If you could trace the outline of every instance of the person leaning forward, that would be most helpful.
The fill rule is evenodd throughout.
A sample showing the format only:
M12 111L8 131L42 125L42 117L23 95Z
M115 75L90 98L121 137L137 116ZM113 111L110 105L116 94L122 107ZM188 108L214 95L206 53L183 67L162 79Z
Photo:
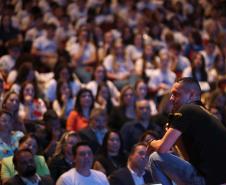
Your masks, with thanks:
M173 114L171 115L169 128L161 139L149 141L148 145L149 149L155 151L150 156L150 169L153 179L165 185L171 185L173 180L176 184L191 185L213 185L226 184L226 172L225 168L226 164L226 129L221 122L201 105L201 90L199 84L194 79L189 77L190 78L182 78L175 82L172 88L170 100L173 105ZM169 151L171 148L179 138L183 140L182 141L189 158L189 162L171 154Z

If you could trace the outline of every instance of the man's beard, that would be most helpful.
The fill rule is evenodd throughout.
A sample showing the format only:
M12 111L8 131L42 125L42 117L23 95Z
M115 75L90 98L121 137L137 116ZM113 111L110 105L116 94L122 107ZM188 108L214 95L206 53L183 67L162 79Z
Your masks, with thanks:
M31 176L35 175L36 171L36 167L34 166L31 166L27 167L27 169L23 172L22 176L25 177L33 177Z

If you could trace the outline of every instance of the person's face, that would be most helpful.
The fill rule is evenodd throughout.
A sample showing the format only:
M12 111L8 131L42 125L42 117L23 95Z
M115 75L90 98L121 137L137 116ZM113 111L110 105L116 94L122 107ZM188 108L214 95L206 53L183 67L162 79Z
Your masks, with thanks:
M19 108L19 98L17 94L13 93L14 94L11 94L8 98L5 103L5 109L11 112L11 111L14 112L18 110Z
M148 161L147 148L145 146L141 145L140 145L138 146L137 146L134 152L130 157L130 160L133 167L137 168L145 170L144 169Z
M121 145L119 135L117 133L113 132L111 133L110 133L107 143L107 147L109 152L116 153L118 153Z
M48 28L47 31L47 37L51 39L53 39L55 36L55 30L51 28Z
M138 119L143 120L149 120L150 118L150 113L151 109L150 111L150 106L148 102L146 101L140 101L142 102L138 102L136 107L136 111Z
M10 121L12 121L10 116L8 114L4 113L0 116L0 131L11 132L12 130L12 122Z
M134 94L132 89L127 89L123 96L123 101L125 105L128 105L133 104L134 100Z
M15 167L19 175L23 176L24 177L33 177L31 176L35 175L36 171L36 167L35 162L33 156L30 152L22 152L18 157L16 162L16 166Z
M146 45L144 49L144 52L146 56L152 56L153 52L153 49L151 45Z
M90 147L88 146L79 146L77 149L75 156L75 161L76 169L80 170L81 169L90 169L92 167L93 159L93 153Z
M90 94L90 92L85 92L81 95L80 102L82 107L90 107L92 103L92 98Z
M103 81L104 77L104 70L103 66L98 66L95 71L95 75L94 73L95 77L95 79L98 83L99 82Z
M60 72L60 78L61 80L66 81L69 79L69 72L67 68L63 68Z
M171 92L170 101L172 102L173 106L173 111L177 111L181 106L190 102L191 100L191 96L190 91L184 89L184 87L179 83L175 83L172 88Z
M72 147L76 144L78 143L79 139L78 137L72 135L68 137L67 136L65 143L64 153L66 153L70 155L74 154L72 152Z
M35 155L37 151L37 144L36 140L30 137L22 143L21 144L19 147L19 149L27 149L31 150L33 155Z
M70 89L68 83L66 83L66 82L62 84L60 89L61 95L63 95L67 97L71 96L70 95Z
M93 117L92 124L94 128L94 129L101 130L102 130L106 128L107 120L106 116L104 115L97 115L94 119Z
M194 65L199 68L200 66L201 68L202 63L202 59L201 54L197 54L194 59Z
M25 101L31 101L34 97L34 86L33 85L29 83L29 84L26 85L23 92L24 97Z
M99 95L101 96L106 100L109 98L110 94L109 90L107 86L102 86L100 90Z
M145 98L147 94L147 87L145 83L144 82L140 82L137 86L136 91L136 95L141 98Z

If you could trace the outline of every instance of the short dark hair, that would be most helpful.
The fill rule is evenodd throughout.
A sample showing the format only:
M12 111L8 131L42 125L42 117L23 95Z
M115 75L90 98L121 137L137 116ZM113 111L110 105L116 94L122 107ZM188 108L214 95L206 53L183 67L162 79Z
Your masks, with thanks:
M143 142L139 142L135 144L132 148L129 154L129 156L134 154L136 150L136 149L138 146L142 146L147 147L147 144Z
M198 81L194 78L192 77L185 77L181 78L178 78L180 79L176 80L177 83L181 83L181 84L185 85L185 87L194 89L198 95L201 95L201 88Z
M72 149L73 155L76 155L77 151L80 146L88 146L91 150L93 153L91 146L88 142L84 141L81 141L79 142L75 145L74 145Z
M33 157L32 151L31 150L26 148L27 149L15 150L13 158L13 163L15 167L17 165L18 157L19 157L21 153L25 152L29 152Z
M56 113L53 109L50 109L46 111L43 116L43 121L45 122L49 122L47 121L52 120L59 119L59 118Z

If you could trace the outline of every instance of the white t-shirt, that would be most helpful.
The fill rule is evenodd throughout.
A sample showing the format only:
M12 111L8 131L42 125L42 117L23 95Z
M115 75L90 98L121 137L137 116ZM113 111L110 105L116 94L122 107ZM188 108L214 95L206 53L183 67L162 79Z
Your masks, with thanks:
M102 172L95 170L91 169L91 175L87 177L83 176L77 172L78 171L74 168L71 169L60 176L56 183L56 185L109 185L109 183L106 176Z

